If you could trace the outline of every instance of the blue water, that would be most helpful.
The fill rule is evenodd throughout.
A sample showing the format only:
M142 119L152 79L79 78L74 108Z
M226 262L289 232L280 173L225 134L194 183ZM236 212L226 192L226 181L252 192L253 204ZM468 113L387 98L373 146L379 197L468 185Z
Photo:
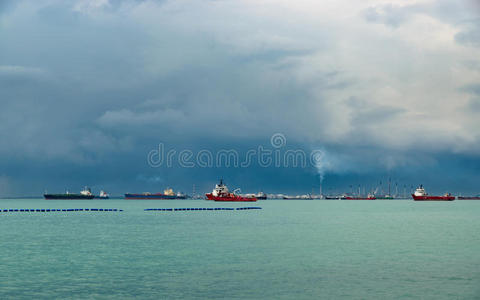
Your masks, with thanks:
M100 212L0 213L0 298L5 299L73 298L78 299L160 298L177 299L208 298L239 299L480 299L480 201L427 202L399 201L260 201L254 204L217 203L198 200L132 200L56 201L17 199L0 201L0 208L121 208L124 212ZM235 207L260 206L263 210L225 211L145 212L145 208L192 207Z

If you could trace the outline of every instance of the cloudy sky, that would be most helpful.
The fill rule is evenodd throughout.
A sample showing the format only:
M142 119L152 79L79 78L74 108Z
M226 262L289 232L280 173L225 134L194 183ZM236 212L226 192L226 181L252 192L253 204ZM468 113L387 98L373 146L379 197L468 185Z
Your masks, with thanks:
M209 191L220 176L246 191L300 193L318 189L319 172L324 176L324 190L339 192L360 184L369 189L390 178L402 188L424 183L431 192L480 193L480 3L475 0L415 0L235 1L231 0L199 1L82 0L72 1L50 0L2 0L0 6L0 196L40 195L44 191L78 190L85 185L119 195L125 192L161 191L166 185L189 193L195 183L198 191ZM306 152L322 150L321 165L264 167L254 163L247 167L213 167L149 166L147 159L149 152L161 144L168 150L199 152L205 149L215 153L223 149L233 149L241 155L259 146L272 147L270 138L279 132L287 139L281 150L300 149Z

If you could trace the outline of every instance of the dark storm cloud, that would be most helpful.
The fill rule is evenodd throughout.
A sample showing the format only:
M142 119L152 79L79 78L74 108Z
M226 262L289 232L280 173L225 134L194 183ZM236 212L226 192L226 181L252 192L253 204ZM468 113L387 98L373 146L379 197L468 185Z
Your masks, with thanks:
M44 83L48 78L48 73L41 69L37 68L28 67L20 66L13 66L5 65L0 67L0 86L3 90L7 90L13 86L27 86L31 84Z
M4 14L8 13L9 10L13 9L16 3L18 3L18 1L12 0L4 0L0 1L0 18L2 14Z
M284 11L269 7L260 15L256 4L231 1L208 2L140 1L51 1L44 3L34 1L2 2L0 17L0 99L1 103L0 120L0 188L13 194L28 191L38 195L46 188L50 190L79 189L86 184L115 193L156 190L165 184L188 192L194 182L200 190L208 190L220 176L247 190L284 188L283 192L308 191L319 186L316 168L263 168L257 165L243 169L213 168L151 168L146 161L147 154L161 142L174 149L213 150L234 148L244 152L259 145L269 145L270 135L279 132L286 135L289 149L324 149L328 161L328 171L339 191L346 186L341 180L353 180L365 183L399 169L398 177L408 171L435 166L439 160L450 159L448 155L437 155L434 148L449 149L459 141L428 122L418 125L410 121L417 112L417 105L438 109L437 102L423 96L430 94L421 89L413 97L418 103L405 105L413 95L404 95L418 85L402 87L397 78L406 78L416 82L430 82L432 76L412 67L405 74L401 73L404 66L414 65L418 52L408 52L412 47L390 49L383 39L368 40L369 35L354 31L363 25L364 18L348 24L315 16L313 24L306 16ZM410 22L415 14L428 13L446 22L463 19L460 7L440 1L431 6L386 6L360 7L368 21L398 28ZM432 139L422 142L431 145L421 154L410 152L417 131ZM431 56L425 55L425 60L436 67L448 66L442 59L429 61ZM468 86L464 91L476 93L477 86ZM474 36L463 38L472 43Z

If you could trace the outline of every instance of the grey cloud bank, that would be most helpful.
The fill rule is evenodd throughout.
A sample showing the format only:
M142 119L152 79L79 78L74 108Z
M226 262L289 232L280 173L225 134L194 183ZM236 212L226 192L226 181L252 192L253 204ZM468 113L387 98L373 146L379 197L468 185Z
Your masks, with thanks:
M308 192L319 183L316 168L267 169L256 166L243 170L229 168L185 170L181 168L149 168L146 157L161 142L179 149L221 149L233 147L239 151L267 143L274 132L286 134L290 146L307 150L323 149L327 154L325 182L340 189L351 184L373 184L383 177L394 176L409 184L429 181L433 189L475 191L480 165L480 121L477 110L480 55L480 12L472 1L388 1L317 3L309 1L104 1L50 1L6 1L0 7L0 103L0 195L40 194L45 189L78 188L87 184L119 193L128 189L160 189L166 184L188 191L193 183L208 189L221 176L245 184L246 188Z

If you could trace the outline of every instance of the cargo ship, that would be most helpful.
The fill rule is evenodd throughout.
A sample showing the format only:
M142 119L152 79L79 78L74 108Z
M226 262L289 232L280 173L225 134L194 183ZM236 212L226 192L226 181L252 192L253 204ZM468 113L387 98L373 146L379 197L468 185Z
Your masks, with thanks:
M388 184L388 193L386 194L384 194L382 186L382 182L380 182L380 186L378 187L377 188L373 194L374 194L376 199L385 200L391 200L395 198L392 196L391 195L391 181L389 177ZM377 194L377 192L380 188L382 194Z
M357 196L359 197L355 196L346 196L340 199L345 200L376 200L377 198L373 195L369 194L367 197Z
M151 193L147 192L138 194L126 193L125 195L125 199L132 200L144 199L151 200L164 200L181 199L185 199L188 197L184 194L180 193L174 193L172 189L168 188L164 190L164 193Z
M243 196L235 194L235 190L233 193L229 192L228 187L224 184L222 179L221 179L219 184L216 185L214 190L210 193L206 193L206 200L222 201L227 202L254 202L258 199L254 196Z
M376 200L377 199L384 200L390 200L394 199L394 197L388 194L384 195L375 195Z
M329 200L342 200L346 199L347 195L343 194L344 195L329 195L324 197L324 199Z
M266 200L267 198L267 194L264 193L264 192L260 192L256 194L255 197L256 198L258 199L256 200Z
M109 196L109 194L102 190L99 195L100 196L96 196L93 198L98 199L107 199L111 198Z
M313 196L309 195L300 195L294 196L284 195L282 198L282 199L287 200L312 200L314 199Z
M69 193L68 191L64 194L49 194L45 193L43 197L47 200L89 200L94 198L94 196L91 192L90 188L86 187L78 194L73 193Z
M243 194L240 196L249 197L254 197L258 200L266 200L268 195L263 192L258 192L260 193Z
M412 195L412 198L416 201L451 201L455 200L455 197L448 193L447 193L443 196L434 196L428 195L422 185L420 185L415 191Z

